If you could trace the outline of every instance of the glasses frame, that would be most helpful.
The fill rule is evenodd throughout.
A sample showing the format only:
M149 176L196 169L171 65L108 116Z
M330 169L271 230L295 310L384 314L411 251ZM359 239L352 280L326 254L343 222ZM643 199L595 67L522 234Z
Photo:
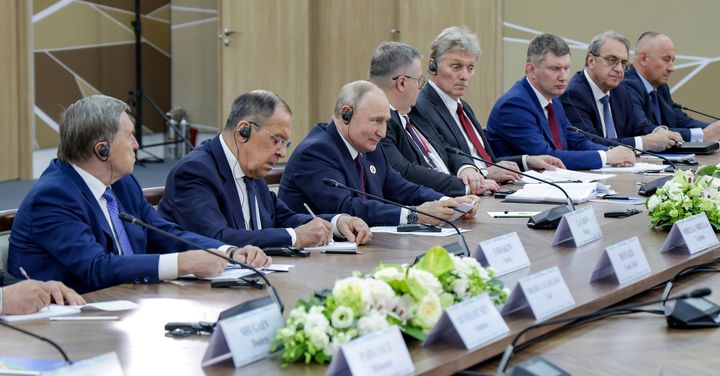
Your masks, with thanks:
M269 132L264 129L258 124L252 121L246 120L249 123L253 125L263 132L270 136L273 140L275 144L276 149L282 149L283 147L287 149L290 149L292 145L292 141L288 140L284 138L273 134Z
M401 77L407 78L409 79L416 80L418 83L420 89L421 89L427 84L428 80L427 76L422 75L418 78L403 74L399 74L399 75L392 77L392 80L395 81Z
M623 71L627 71L629 69L630 63L629 59L623 60L613 55L605 56L593 54L593 56L600 58L606 63L608 67L612 68L619 64L620 62L621 68L622 66ZM612 60L618 60L613 63L612 64Z

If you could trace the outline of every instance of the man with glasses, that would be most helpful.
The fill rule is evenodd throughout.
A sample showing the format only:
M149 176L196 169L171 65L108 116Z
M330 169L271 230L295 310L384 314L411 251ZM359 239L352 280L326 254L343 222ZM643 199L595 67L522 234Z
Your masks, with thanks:
M164 195L158 206L159 212L187 229L232 244L252 244L262 247L288 246L307 247L326 244L333 240L333 235L345 237L350 241L365 244L371 239L371 233L367 225L361 219L345 215L321 215L316 218L310 213L302 214L293 211L269 189L264 178L281 158L285 157L290 145L292 113L288 105L277 95L267 91L257 90L239 96L233 103L224 129L221 134L205 142L182 159L169 174Z
M481 53L478 37L468 29L454 26L443 30L432 43L428 69L430 76L429 84L424 87L417 98L417 102L410 115L410 120L419 124L425 123L432 124L443 138L445 145L459 149L466 153L497 163L505 167L516 170L534 169L539 170L563 167L562 162L556 158L545 155L532 156L524 155L507 155L497 159L481 125L469 104L462 99L475 73L475 68ZM473 160L474 164L484 173L486 178L501 183L521 179L520 175L492 166L487 166L482 161ZM495 185L490 186L486 180L486 188L497 190Z
M661 151L683 141L680 134L647 124L643 126L634 120L631 100L627 89L619 86L623 79L625 71L628 66L629 42L623 35L611 30L595 36L588 47L585 63L585 69L576 73L569 83L567 91L560 98L567 116L572 125L587 132L642 149ZM594 141L608 146L612 144L598 139Z
M718 141L720 137L720 120L710 124L691 118L674 103L667 83L670 75L674 72L675 47L670 38L663 34L655 32L645 32L639 38L636 46L633 64L627 72L621 87L626 87L631 96L635 116L641 127L652 127L663 126L680 133L685 141L702 142Z
M469 194L480 194L488 190L497 190L497 184L493 181L486 181L470 159L456 154L449 154L445 151L441 137L432 125L424 123L414 123L407 117L420 91L426 82L426 78L422 73L420 53L414 48L406 44L395 42L382 42L372 56L369 72L369 81L375 84L384 91L390 104L391 116L387 126L387 134L381 141L390 165L404 177L412 182L429 187L448 196L454 197Z
M634 151L620 146L609 150L604 146L593 142L580 134L567 131L568 120L558 97L563 94L568 84L571 63L570 50L566 42L557 36L549 34L542 34L531 41L528 48L525 69L526 76L515 83L510 90L501 96L492 109L488 122L488 137L496 153L500 155L513 155L523 153L534 155L549 154L561 159L569 169L582 170L600 168L606 164L621 166L633 166L635 161Z

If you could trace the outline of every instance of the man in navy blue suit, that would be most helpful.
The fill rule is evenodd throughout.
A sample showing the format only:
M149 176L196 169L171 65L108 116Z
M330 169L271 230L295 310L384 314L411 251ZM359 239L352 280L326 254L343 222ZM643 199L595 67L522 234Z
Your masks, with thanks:
M683 141L681 135L661 128L648 125L643 126L634 120L632 102L625 88L620 86L629 62L629 42L623 35L611 30L597 35L590 42L585 62L585 69L575 74L571 80L565 93L560 97L566 114L572 125L587 132L638 148L653 151L662 151ZM607 146L612 144L600 139L593 140Z
M199 277L216 275L224 269L226 261L199 250L189 250L187 245L133 224L126 225L119 219L119 213L125 212L143 221L207 248L215 248L238 261L266 267L271 261L259 248L248 246L241 249L225 245L221 242L182 230L179 226L162 218L144 198L138 182L131 174L138 145L134 137L133 123L127 113L129 109L125 103L114 98L97 95L81 99L70 106L63 114L60 121L58 159L54 160L30 190L20 206L13 224L9 242L8 271L16 277L21 278L20 267L24 268L30 276L39 280L57 280L82 293L124 283L153 283L192 273Z
M442 218L450 218L459 204L474 202L479 199L474 196L441 199L444 195L431 189L410 182L397 173L389 164L380 142L386 133L386 125L390 118L390 105L384 93L375 85L367 81L355 81L344 86L340 91L333 114L333 120L328 124L316 124L290 157L282 178L279 195L292 210L300 210L306 202L316 213L346 213L360 217L371 225L395 225L409 223L439 224L443 222L418 213L424 211ZM418 212L399 208L364 196L351 194L349 191L328 186L323 183L324 178L333 179L344 185L406 205L417 207ZM466 217L474 216L475 209L467 213Z
M720 137L720 121L709 124L690 117L678 107L674 103L667 83L670 75L674 72L675 47L670 38L663 34L655 32L645 32L639 37L636 47L632 66L628 71L621 86L627 88L631 96L635 116L640 125L652 127L663 126L680 133L685 141L702 142L718 141Z
M271 191L263 178L281 158L285 157L290 145L292 113L288 105L277 95L267 91L257 90L242 95L235 99L222 133L204 143L180 161L170 173L167 179L164 195L158 206L158 210L162 215L186 229L227 243L240 245L253 244L261 247L282 246L310 247L325 244L333 239L333 234L346 237L350 241L364 244L370 240L371 234L367 225L361 219L345 215L322 215L314 220L311 215L294 212Z
M488 138L496 154L501 156L523 154L537 155L548 154L561 159L567 168L580 170L600 168L605 164L624 166L633 165L635 160L634 152L627 148L621 147L608 150L605 146L592 142L580 134L567 132L568 121L559 98L567 87L571 62L569 46L562 38L549 34L542 34L529 43L525 68L526 76L515 83L510 90L501 96L492 109L488 122Z
M43 282L34 280L27 280L19 281L13 277L7 274L4 270L0 269L0 314L6 315L15 314L28 314L36 312L45 307L52 302L61 305L85 305L85 300L73 290L64 285L63 283L54 281Z

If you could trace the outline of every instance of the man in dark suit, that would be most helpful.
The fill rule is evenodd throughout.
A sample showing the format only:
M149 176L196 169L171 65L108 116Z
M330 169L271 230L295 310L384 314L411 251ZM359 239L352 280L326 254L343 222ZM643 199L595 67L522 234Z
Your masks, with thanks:
M63 283L54 281L43 282L34 280L27 280L19 281L0 268L0 314L4 315L17 314L28 314L36 312L45 307L52 302L61 305L83 305L87 302L73 290L64 285Z
M594 37L589 45L584 70L579 72L570 80L567 90L560 98L567 116L572 125L587 132L642 149L661 151L683 141L680 134L648 125L642 126L634 120L632 103L629 95L624 87L619 86L623 79L625 70L628 65L629 43L625 37L614 31L607 31ZM613 144L596 138L594 142L609 146Z
M710 124L693 119L674 104L667 82L669 77L674 71L675 47L672 41L666 35L655 32L645 32L639 38L637 43L632 67L628 71L621 86L626 87L631 96L635 116L641 127L656 127L661 125L680 133L685 141L702 142L718 141L720 137L720 120Z
M54 160L31 189L21 204L14 220L9 242L8 272L19 278L21 266L34 278L41 280L57 280L82 293L124 283L153 283L191 273L201 277L216 275L224 269L225 261L200 250L191 251L187 245L136 225L124 225L118 214L124 212L150 224L207 248L216 248L239 261L259 266L269 265L270 261L258 248L249 246L239 249L193 233L183 231L180 227L162 218L144 198L137 180L131 175L135 160L134 152L138 146L133 133L133 123L127 114L128 108L126 104L114 98L98 95L81 99L70 106L63 114L60 121L58 159Z
M414 123L407 117L427 79L422 74L420 53L414 48L406 44L395 42L382 42L372 56L369 72L369 80L383 90L387 97L391 107L391 118L388 123L386 136L381 141L390 165L404 177L414 183L426 186L451 197L462 196L468 193L480 194L488 190L497 190L497 184L493 181L486 181L469 158L456 154L446 152L442 139L432 124L422 123Z
M580 134L565 130L569 123L558 97L566 90L571 62L569 47L565 41L555 35L543 34L534 39L528 47L527 60L525 68L526 76L514 84L509 91L502 95L492 109L488 122L488 138L495 152L500 156L522 154L549 154L561 159L568 168L581 170L599 168L606 163L620 166L633 165L635 160L634 152L627 148L622 147L608 150L605 146L592 142Z
M388 163L380 141L386 135L386 125L390 118L390 105L384 93L375 85L367 81L357 81L344 85L337 99L332 121L328 124L317 124L300 144L290 158L283 175L278 196L293 210L300 210L306 202L316 213L346 213L360 217L371 225L395 225L407 223L420 223L439 224L443 222L418 214L422 211L444 218L450 218L454 213L454 209L462 202L476 202L477 196L441 199L444 195L431 189L409 182L395 171ZM406 205L417 206L418 213L377 201L362 195L356 196L345 190L328 186L323 183L324 178L333 179L344 185ZM472 210L466 216L473 216L476 211Z
M559 159L545 155L530 156L526 155L512 155L496 158L491 146L471 107L461 98L465 93L475 73L475 67L481 53L477 36L466 28L450 27L443 30L432 44L429 64L430 82L422 90L410 115L411 121L420 124L433 124L443 139L445 144L477 157L496 162L505 167L516 170L538 169L553 169L557 167L564 167ZM482 162L475 160L474 165L486 172L486 178L502 183L511 180L519 180L521 175L492 166L488 167Z
M371 234L368 227L361 219L345 215L322 215L314 220L311 214L301 214L293 211L271 191L263 178L278 161L285 156L290 145L292 113L288 105L277 95L266 91L258 90L238 96L233 103L224 129L221 134L203 144L180 161L170 173L167 179L164 195L158 206L158 210L162 215L186 229L227 243L240 245L253 244L261 247L280 246L310 247L325 244L333 239L333 232L351 241L363 244L370 240Z

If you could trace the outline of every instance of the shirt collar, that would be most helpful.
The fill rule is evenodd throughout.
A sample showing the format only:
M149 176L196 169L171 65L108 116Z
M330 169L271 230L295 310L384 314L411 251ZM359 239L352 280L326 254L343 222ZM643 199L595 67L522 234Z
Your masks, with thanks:
M404 115L402 114L395 108L391 105L390 106L391 111L396 111L398 116L400 119L402 127L405 128L407 124L406 116L408 116L409 115Z
M222 134L218 136L220 140L223 151L229 166L232 172L234 179L239 180L245 177L245 174L241 167L237 158L232 152L225 142Z
M533 90L542 108L545 109L545 107L552 101L550 101L543 96L532 84L526 76L527 83L528 82Z
M431 86L437 93L440 97L448 109L453 114L457 112L458 104L460 102L459 98L456 100L451 97L447 94L441 89L431 80L427 81Z
M638 71L636 71L642 82L645 88L647 94L648 93L649 93L655 90L655 89L643 75Z
M342 133L338 130L338 134L339 134L342 140L346 146L351 155L351 157L353 160L358 156L359 152L343 137Z
M606 96L609 96L609 92L606 93L601 90L588 74L587 69L584 69L583 72L591 88L594 97L596 101L598 101L602 98Z
M73 163L71 165L73 168L80 176L90 190L94 197L98 200L102 197L107 188L103 182L93 175Z

